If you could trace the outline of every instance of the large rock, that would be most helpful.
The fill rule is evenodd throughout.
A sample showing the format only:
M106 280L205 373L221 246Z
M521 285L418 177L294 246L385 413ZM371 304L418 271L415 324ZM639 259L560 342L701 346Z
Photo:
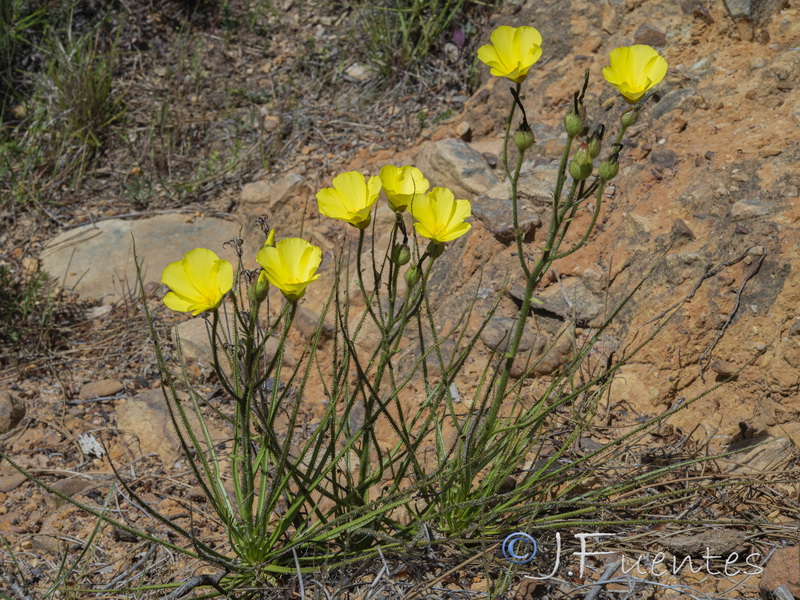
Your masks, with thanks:
M160 281L161 273L168 264L181 259L186 252L197 247L204 247L212 250L222 257L235 262L236 258L230 247L222 247L225 243L238 236L239 226L233 221L216 218L197 217L180 214L167 214L136 220L112 219L62 232L48 244L42 255L42 268L63 286L86 298L101 298L105 304L115 302L136 290L137 275L134 260L134 240L136 244L136 254L142 265L142 282Z
M516 328L517 319L513 317L497 316L493 316L489 321L481 333L480 338L487 347L501 353L505 352L510 344ZM529 319L527 320L524 328L522 337L518 348L518 352L522 353L531 349L537 342L544 343L544 340L536 330Z
M173 331L173 340L177 334L180 340L182 356L185 362L199 362L202 366L212 368L214 358L208 331L210 324L202 316L179 323ZM263 352L267 362L271 361L273 356L277 353L279 346L279 340L275 337L270 337L265 344ZM233 372L231 364L226 357L224 349L218 346L218 357L224 374L231 378ZM296 366L297 362L291 347L287 346L284 350L283 363L285 367L292 368ZM219 327L225 327L221 323Z
M147 390L119 404L116 409L117 421L118 428L127 436L134 435L138 443L138 448L142 454L156 453L166 465L173 463L182 455L182 449L167 408L162 390ZM190 404L186 401L185 406L192 429L199 434L202 440L202 432Z
M743 19L757 24L761 24L773 14L784 8L788 4L787 0L723 0L729 15L735 19Z
M243 188L240 197L241 202L250 213L256 210L263 211L270 211L290 198L309 192L305 184L305 179L296 173L290 173L273 180L261 180L246 184Z
M778 549L774 552L761 576L759 584L759 589L763 598L776 597L771 595L778 587L784 585L795 598L800 597L800 546L790 546Z
M85 384L80 388L79 395L79 400L92 400L96 398L105 398L113 396L125 390L124 385L121 381L113 379L103 379Z
M442 140L428 146L422 153L419 160L420 167L433 187L450 187L456 195L465 194L473 198L486 192L500 182L480 153L461 140L452 138Z
M472 204L472 214L481 221L497 240L503 243L510 243L514 241L515 233L513 222L513 207L511 201L507 199L492 198L487 196L481 196L478 201ZM534 229L541 226L542 222L541 217L528 206L519 206L518 211L518 225L525 239Z
M26 413L26 406L22 400L7 390L2 390L0 393L0 434L4 434L18 425Z
M604 306L602 298L593 293L580 277L563 278L560 283L548 287L541 291L536 291L534 295L538 301L532 303L531 308L534 312L539 312L548 315L555 315L564 320L570 322L574 321L578 326L599 326L602 322ZM525 295L525 286L516 283L508 292L511 297L521 302Z

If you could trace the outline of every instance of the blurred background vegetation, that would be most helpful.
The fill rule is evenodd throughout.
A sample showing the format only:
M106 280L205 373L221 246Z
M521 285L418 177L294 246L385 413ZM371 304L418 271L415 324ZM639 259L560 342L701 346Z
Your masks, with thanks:
M23 321L45 329L52 325L49 294L58 294L43 275L23 266L22 259L37 256L44 239L62 227L106 216L179 208L198 203L211 210L228 210L242 184L268 175L277 167L293 169L299 156L310 148L323 148L330 159L320 164L318 178L365 147L408 147L425 128L453 118L476 85L475 47L493 3L471 0L173 0L156 3L89 0L5 0L0 3L0 221L7 232L0 234L2 278L0 344L24 341Z

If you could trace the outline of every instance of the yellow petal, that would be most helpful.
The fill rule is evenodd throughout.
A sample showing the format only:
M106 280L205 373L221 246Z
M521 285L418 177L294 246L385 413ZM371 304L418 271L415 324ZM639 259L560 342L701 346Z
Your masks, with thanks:
M215 263L220 259L213 251L203 248L196 248L186 253L183 260L183 267L187 277L191 283L203 297L211 298L217 294L215 283L212 279Z
M194 303L185 297L172 292L169 292L164 296L163 301L167 307L175 311L182 312L187 312L192 309Z
M365 178L362 174L354 171L350 171L336 176L333 180L333 185L339 196L341 201L348 211L355 213L364 208L367 202L367 195Z
M418 234L423 237L430 239L434 239L434 234L430 231L427 228L422 222L414 222L414 226Z
M480 47L477 52L478 58L488 66L495 68L501 68L503 67L496 49L493 45L489 44Z
M379 176L384 190L389 190L393 192L397 192L401 178L401 169L393 165L385 165L380 169Z
M483 46L478 50L478 58L490 67L492 75L506 77L516 82L520 82L525 79L531 67L537 62L541 55L541 47L542 39L540 34L535 28L526 26L514 28L507 26L500 26L493 31L490 37L491 44Z
M461 223L460 224L452 228L441 234L437 237L437 241L442 242L448 242L453 240L463 235L468 232L471 228L471 223Z
M335 190L331 188L324 188L317 192L316 196L320 213L325 216L336 219L347 220L351 217L352 213L345 205L339 193Z
M471 216L471 204L466 200L456 200L452 220L459 223Z
M635 102L640 98L650 89L662 81L668 69L668 63L652 47L645 45L633 45L635 46L614 48L609 56L609 66L603 69L603 77L622 94L628 102Z
M233 266L229 261L221 259L217 261L216 279L217 291L222 296L232 289L234 280L234 273Z
M161 281L179 295L186 297L192 297L198 294L197 290L188 279L183 266L183 261L179 260L168 265L162 272Z
M371 207L377 199L380 193L381 189L381 181L380 177L376 176L371 176L367 183L367 192L365 205L371 208Z

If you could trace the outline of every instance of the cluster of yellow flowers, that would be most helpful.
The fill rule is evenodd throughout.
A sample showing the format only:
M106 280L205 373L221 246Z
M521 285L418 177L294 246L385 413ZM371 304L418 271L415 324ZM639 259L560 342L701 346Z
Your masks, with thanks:
M541 47L542 37L535 28L527 26L516 27L500 26L490 36L491 43L478 49L478 58L490 67L492 75L507 78L516 83L521 83L527 76L530 69L538 60L542 53ZM604 78L619 91L628 102L635 103L649 90L663 80L669 64L652 47L645 45L615 48L609 55L609 65L602 70Z
M372 176L368 180L360 173L353 171L343 173L333 178L333 187L321 189L316 195L320 214L350 223L360 230L370 225L372 209L383 189L390 208L398 214L408 210L415 220L414 226L419 235L439 244L454 240L467 232L472 226L465 221L471 214L471 204L466 200L457 200L448 188L437 187L428 192L429 182L417 167L387 165L382 168L379 176ZM196 314L218 308L223 298L233 287L233 267L228 261L220 259L212 250L197 248L188 252L182 260L169 264L162 274L162 282L172 289L164 298L165 305L174 310ZM265 298L267 281L279 289L289 301L294 302L304 295L306 287L321 275L316 272L321 263L322 255L321 249L300 238L287 238L274 243L274 229L257 255L257 261L263 269L256 284L257 296Z
M391 209L398 214L408 210L412 216L417 234L439 245L454 240L467 232L471 226L466 220L471 215L471 206L468 200L456 200L450 189L438 187L428 191L430 183L416 167L387 165L382 168L379 175L367 179L360 173L353 171L340 174L333 179L331 187L320 190L316 195L320 213L331 218L345 221L362 230L370 224L373 207L383 189ZM165 305L174 310L196 314L218 308L223 298L233 287L234 271L230 262L220 259L212 250L197 248L188 252L182 260L171 263L162 272L162 282L172 289L164 298ZM256 284L256 295L266 297L267 281L277 287L289 301L294 302L304 295L306 287L320 276L317 271L322 259L321 249L300 238L287 238L274 243L274 229L256 258L263 269ZM525 80L531 68L541 57L542 36L535 28L500 26L490 36L491 43L478 49L478 58L490 67L492 75L506 78L518 84ZM663 79L667 71L667 62L649 45L614 48L609 57L609 65L603 69L604 78L618 90L628 103L634 103Z
M213 251L203 248L196 248L186 253L183 259L169 264L162 273L161 281L172 289L164 296L164 303L171 309L181 312L190 312L194 315L219 308L223 298L233 288L234 272L231 262L218 257ZM266 296L267 282L277 286L288 300L295 301L302 297L307 286L321 276L317 271L322 259L321 249L300 238L286 238L274 244L274 229L257 255L257 261L263 269L254 285L261 300Z
M371 211L381 191L385 192L390 208L398 214L408 210L415 220L414 226L419 235L440 244L454 240L468 231L472 225L464 221L471 215L471 206L468 200L456 200L453 193L447 188L437 187L428 192L430 184L418 168L408 165L401 167L386 165L381 170L379 176L371 176L368 181L362 174L352 171L338 175L332 181L333 187L320 190L317 196L320 213L329 217L345 221L360 229L366 228L370 222Z

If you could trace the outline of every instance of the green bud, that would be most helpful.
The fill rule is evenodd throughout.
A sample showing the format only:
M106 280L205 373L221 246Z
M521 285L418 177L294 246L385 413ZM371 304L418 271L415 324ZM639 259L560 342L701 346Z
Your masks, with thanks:
M592 160L588 146L587 142L582 142L578 147L573 158L575 160L581 164L591 164Z
M601 149L601 140L596 137L591 137L588 142L588 151L589 155L592 159L597 157L600 153Z
M521 128L514 133L514 141L519 151L523 152L530 148L535 142L535 138L533 133L529 128L525 129Z
M638 118L638 112L634 110L626 112L622 115L621 119L621 123L623 127L629 127L633 125L637 122Z
M418 282L419 278L419 269L416 267L412 267L406 270L404 277L407 285L410 289Z
M619 168L619 162L604 161L599 165L598 170L598 174L601 179L608 180L613 179L617 175Z
M269 289L269 282L266 276L266 272L262 270L257 280L248 287L248 297L252 306L258 305L266 299Z
M572 178L576 180L582 180L588 178L592 171L592 163L590 153L587 145L584 141L580 146L573 157L569 167L569 171Z
M602 124L598 124L594 129L588 141L588 150L589 154L592 159L596 158L600 153L602 144L602 140L605 132L605 126Z
M410 248L405 244L399 244L394 246L392 253L392 261L397 265L401 266L406 264L410 261L411 255Z
M592 168L591 164L585 165L580 164L573 160L569 166L569 170L570 176L574 179L579 181L588 178L591 174Z
M583 119L579 115L574 112L571 112L565 116L564 122L565 128L568 134L573 137L580 135L584 128Z

